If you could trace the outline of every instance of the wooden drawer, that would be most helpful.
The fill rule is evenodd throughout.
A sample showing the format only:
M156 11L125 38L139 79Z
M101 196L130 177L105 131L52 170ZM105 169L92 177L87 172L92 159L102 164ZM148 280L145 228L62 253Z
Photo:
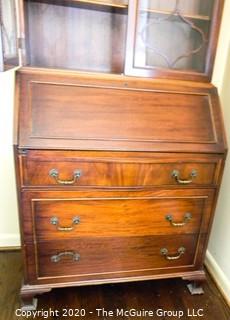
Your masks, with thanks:
M173 238L169 236L126 237L106 238L77 238L73 240L65 241L39 242L36 249L37 255L37 272L39 278L45 277L82 276L88 276L106 273L108 278L111 274L118 273L124 273L128 274L135 271L136 274L146 269L153 270L157 268L159 273L163 269L167 268L170 273L175 267L194 266L195 262L195 256L198 238L198 235L181 235ZM166 255L176 258L168 260Z
M27 155L20 155L19 160L21 171L21 181L23 186L60 186L107 187L146 187L166 185L198 186L214 184L217 183L220 165L220 159L213 157L206 157L156 154L136 153L77 152L65 151L28 151Z
M80 191L45 191L23 192L22 196L24 239L28 242L40 240L65 239L80 237L114 237L139 236L177 234L206 233L208 229L214 193L214 190L200 189L191 189L163 190L160 189L152 191L93 191L86 192ZM173 223L186 223L182 226L174 226ZM172 221L167 220L170 214ZM68 227L68 230L63 230L62 227ZM191 219L187 219L189 213Z
M197 199L189 198L185 199L177 198L170 199L166 197L159 198L143 199L134 198L126 199L71 199L61 200L55 199L33 201L33 212L35 223L36 237L39 239L50 239L91 236L93 237L124 236L140 236L160 234L197 233L200 229L202 218L202 210L206 199Z

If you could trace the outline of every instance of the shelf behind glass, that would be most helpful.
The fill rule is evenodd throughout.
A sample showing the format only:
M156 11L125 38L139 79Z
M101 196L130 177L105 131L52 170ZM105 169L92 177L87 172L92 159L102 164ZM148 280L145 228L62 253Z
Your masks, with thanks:
M142 9L138 11L141 13L150 13L157 14L165 16L169 16L174 15L176 16L180 15L176 12L175 13L168 11L164 11L152 9ZM205 21L209 21L211 20L209 16L203 15L195 15L185 14L181 13L181 15L185 18L199 20Z
M37 2L51 4L68 6L69 5L89 5L106 7L110 7L123 9L127 9L128 7L128 0L27 0L27 2Z

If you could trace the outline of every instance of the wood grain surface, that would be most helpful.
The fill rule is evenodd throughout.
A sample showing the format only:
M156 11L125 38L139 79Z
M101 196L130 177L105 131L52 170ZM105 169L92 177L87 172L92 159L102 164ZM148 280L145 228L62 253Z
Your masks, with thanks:
M179 279L170 279L119 284L91 286L57 289L38 297L38 310L44 310L55 309L61 312L63 308L76 309L85 309L88 313L85 320L96 320L101 319L94 314L89 314L90 311L94 312L96 308L103 308L114 311L118 308L128 310L132 308L150 310L156 310L160 308L164 310L181 310L187 313L187 309L193 310L203 309L204 315L201 319L208 320L214 320L218 319L225 320L229 320L230 316L230 309L226 304L211 278L207 276L208 281L204 285L204 295L198 296L191 296L185 286L185 282ZM0 252L0 288L1 292L0 299L0 320L24 320L25 318L16 316L15 311L20 307L19 289L22 278L22 261L20 252ZM145 319L162 320L168 320L172 318L168 317L148 317ZM43 320L42 316L37 316L35 320ZM191 320L196 320L198 317L190 317ZM48 320L54 319L52 316L48 316ZM119 320L125 320L125 317L119 317ZM183 317L182 320L187 320L187 317ZM118 319L116 318L110 317L110 319Z
M129 77L113 76L111 85L108 77L104 76L103 86L95 74L93 83L90 84L92 75L74 78L67 73L62 81L58 74L47 74L42 82L40 74L21 74L18 83L20 92L19 107L19 146L41 149L102 150L133 151L194 152L198 153L213 152L222 153L225 149L225 140L223 133L222 117L216 91L214 89L201 91L187 85L186 89L178 83L175 89L166 79L158 91L156 82L151 82L151 90L148 86L142 88L141 80L137 83ZM163 90L166 84L167 89Z
M34 227L36 235L36 239L50 240L55 239L65 239L77 237L84 237L90 236L94 237L139 236L176 234L199 233L203 219L203 209L205 205L206 198L190 198L184 199L178 198L170 199L162 197L161 199L134 199L80 200L51 200L41 199L33 202L33 209ZM168 215L172 216L172 223L184 223L184 226L178 227L172 225L166 218ZM55 217L59 219L55 226L50 219ZM74 229L63 231L57 228L70 227ZM73 221L75 217L80 221L74 225ZM186 214L190 214L191 219L187 221Z
M215 158L207 158L207 156L199 157L194 154L192 161L185 157L184 158L174 154L169 155L161 154L156 154L148 155L141 153L134 154L128 153L121 155L115 152L111 152L109 157L101 152L96 153L94 152L86 154L78 151L73 152L69 151L45 151L31 150L23 154L19 154L20 171L22 186L62 186L49 174L51 170L55 169L58 173L59 180L72 180L74 176L74 171L79 171L81 175L72 186L109 187L145 187L169 185L180 185L172 175L173 170L179 171L179 178L187 180L191 180L191 173L195 170L197 174L189 185L184 185L184 187L208 185L216 184L216 178L218 174L218 160Z
M44 190L23 191L21 202L21 225L23 228L24 239L27 243L37 241L37 239L72 238L79 235L84 236L90 235L99 237L118 236L146 235L188 233L207 233L212 215L212 207L215 195L215 191L211 189L181 189L169 190L161 189L145 191L99 191L87 189L87 191L73 190L68 189L64 191ZM76 230L71 236L71 232L64 236L59 232L57 232L55 226L50 223L51 217L58 217L61 224L69 224L74 215L80 217L80 223L76 226ZM188 225L177 232L164 217L168 214L174 215L175 220L182 220L187 211L191 211L193 218Z

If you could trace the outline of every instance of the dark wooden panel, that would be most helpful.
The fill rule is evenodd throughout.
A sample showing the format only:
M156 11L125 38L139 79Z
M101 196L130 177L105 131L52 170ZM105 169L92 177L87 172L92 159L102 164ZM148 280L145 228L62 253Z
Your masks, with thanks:
M173 170L178 170L181 179L191 180L191 172L195 170L197 172L197 176L193 178L191 183L183 186L206 185L215 184L217 175L217 159L213 158L198 158L194 155L193 161L189 161L188 158L178 158L178 156L159 154L158 155L152 154L152 158L142 154L128 154L121 156L116 153L111 153L109 157L100 153L85 154L81 152L41 151L31 150L26 154L19 156L21 171L22 186L64 186L49 174L54 168L58 173L58 178L62 180L72 181L75 171L81 171L81 176L72 184L76 186L115 187L134 187L147 186L170 185L180 185L172 175Z
M49 239L62 237L62 235L57 233L54 226L50 224L50 220L51 216L57 216L60 220L60 224L69 224L73 216L79 216L81 221L76 227L74 234L68 233L67 238L80 235L84 237L91 234L95 237L106 237L109 235L135 235L172 234L180 232L189 233L196 231L203 233L207 232L210 222L211 211L213 200L214 190L193 189L165 190L160 189L152 191L137 191L133 192L123 191L118 191L114 192L89 190L90 191L37 191L31 192L25 190L22 194L22 211L21 222L23 226L24 239L28 243L36 240L36 232L38 236ZM165 214L170 214L174 216L176 220L182 220L184 215L187 211L191 211L193 218L187 226L181 230L177 230L171 227L169 223L165 219Z
M48 77L45 82L36 81L22 82L21 90L20 113L19 144L23 147L86 149L107 149L138 151L187 151L202 152L223 150L224 136L223 138L221 116L218 102L214 93L202 93L178 90L145 90L128 87L130 82L124 83L120 77L122 87L97 86L95 81L95 85L89 86L85 80L80 80L81 84L49 82Z
M211 107L209 101L208 96L186 94L136 91L70 86L56 85L33 83L31 86L31 108L32 110L31 137L50 138L78 139L83 140L125 140L149 142L159 141L163 142L200 143L215 143L215 128L212 123Z
M100 6L74 1L26 1L27 17L27 32L28 50L27 54L30 65L35 66L73 69L121 73L123 70L126 34L127 12L126 8L118 8L110 6Z
M64 241L40 242L37 245L38 278L49 277L77 275L96 275L102 273L106 273L108 278L110 273L115 276L115 273L122 273L141 270L150 269L172 268L184 266L194 266L195 253L198 237L193 235L182 235L174 237L166 236L130 237L102 238L76 238L73 240ZM179 247L183 247L187 250L178 260L168 260L159 252L163 248L167 248L171 255L177 256ZM80 257L79 261L73 261L72 256L65 256L61 258L59 262L52 262L51 257L59 254L62 252L70 252L79 253Z

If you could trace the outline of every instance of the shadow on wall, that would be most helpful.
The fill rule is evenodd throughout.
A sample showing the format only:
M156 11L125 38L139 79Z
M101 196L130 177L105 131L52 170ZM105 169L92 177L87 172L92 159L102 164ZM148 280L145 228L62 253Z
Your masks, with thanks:
M217 271L219 279L217 279L217 283L220 279L220 283L224 278L226 292L230 292L230 253L228 245L222 245L229 243L230 239L230 199L229 195L230 185L230 152L229 150L225 166L224 175L217 207L212 230L208 249L221 271L220 275ZM220 97L222 106L224 122L226 131L226 136L228 145L228 149L230 145L230 44L229 44L227 60L223 79L222 86L220 92ZM230 294L229 296L229 302L230 300Z
M225 71L223 79L223 83L222 88L220 94L224 116L226 130L228 143L229 145L230 137L230 43L229 45L227 57L227 61L225 69Z

